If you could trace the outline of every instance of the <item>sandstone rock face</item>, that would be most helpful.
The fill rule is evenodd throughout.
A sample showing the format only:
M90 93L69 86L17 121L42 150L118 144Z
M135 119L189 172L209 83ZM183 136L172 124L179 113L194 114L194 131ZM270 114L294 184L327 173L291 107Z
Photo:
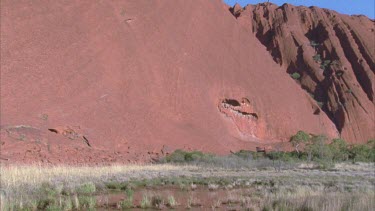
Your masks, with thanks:
M329 66L330 78L318 70L319 65L311 58L315 50L308 45L295 48L297 42L310 42L307 38L289 43L288 36L265 36L267 25L263 16L256 21L253 11L257 8L262 11L262 6L236 9L237 19L232 14L229 7L220 0L209 1L201 0L150 1L146 0L117 1L12 1L1 1L1 157L3 162L81 163L97 163L150 161L178 149L207 151L221 153L258 147L271 147L276 143L287 142L290 136L299 130L336 137L340 134L352 141L362 141L371 136L371 124L373 113L372 91L367 90L367 86L373 86L373 47L367 39L374 32L361 32L363 26L372 22L363 17L346 17L348 24L361 22L361 26L353 24L351 30L343 23L336 29L342 33L341 38L334 36L338 44L330 45L328 40L312 37L322 44L316 48L324 59L339 60L338 69ZM303 76L298 84L286 73L287 68L289 73L298 70ZM284 20L275 20L280 22L280 33L291 33L297 25L289 28L281 26ZM305 90L310 90L325 103L322 108ZM364 59L357 61L358 70L352 64L356 57ZM341 70L345 73L340 77L335 74ZM267 43L286 47L269 47ZM354 45L349 48L337 48L344 45Z
M288 74L298 73L301 77L297 80L303 90L318 102L323 110L336 126L342 137L351 142L362 142L375 137L374 96L375 80L374 76L375 66L375 32L374 21L364 16L353 16L343 15L336 12L315 7L298 7L287 4L280 6L269 3L254 5L249 5L242 9L237 8L233 14L244 27L248 27L257 38L267 49L274 59Z

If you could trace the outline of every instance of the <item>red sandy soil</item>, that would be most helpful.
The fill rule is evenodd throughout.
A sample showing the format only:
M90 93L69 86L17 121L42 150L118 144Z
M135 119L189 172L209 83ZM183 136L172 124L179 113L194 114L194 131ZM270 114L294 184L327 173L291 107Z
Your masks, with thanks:
M264 4L232 9L219 0L196 0L152 1L144 0L122 1L19 1L3 0L1 7L1 161L8 163L28 163L32 162L77 164L82 163L94 164L99 163L148 161L177 149L208 151L223 154L242 149L253 149L257 146L274 147L278 145L286 147L284 143L299 130L336 137L341 136L351 142L364 142L374 137L374 22L363 16L346 16L324 9ZM322 43L317 51L324 57L339 61L339 68L332 67L324 74L312 57L316 51L309 44L310 39ZM293 80L288 73L299 71L302 76L300 81ZM322 110L309 93L324 104ZM340 77L336 76L335 72L342 69L345 73Z

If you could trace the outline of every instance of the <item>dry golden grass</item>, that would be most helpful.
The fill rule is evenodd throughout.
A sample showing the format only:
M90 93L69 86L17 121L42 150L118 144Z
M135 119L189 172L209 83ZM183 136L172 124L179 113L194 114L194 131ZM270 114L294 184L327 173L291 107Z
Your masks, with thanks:
M100 179L112 177L121 174L131 174L134 176L141 172L161 172L176 171L196 169L198 167L188 166L178 166L169 164L153 165L140 165L122 165L100 166L95 167L89 166L53 166L49 167L37 165L27 166L18 166L20 165L1 167L1 188L4 189L13 188L24 185L37 186L46 182L53 182L54 179L59 178L64 178L65 181L75 181L81 178Z
M90 166L42 166L38 165L26 166L1 166L0 210L19 210L23 207L34 207L30 210L38 210L40 202L47 196L55 196L60 197L56 202L60 208L65 206L60 204L71 204L70 206L77 207L84 199L77 197L77 192L73 192L82 188L82 184L90 184L86 187L93 187L95 194L105 189L107 182L125 182L131 180L141 180L145 179L152 184L152 180L157 178L180 177L186 180L193 177L200 177L203 181L214 177L229 178L244 178L243 185L247 181L249 185L242 186L252 191L247 195L240 187L240 192L228 190L228 197L219 200L222 202L230 202L256 210L266 207L270 210L279 210L286 207L295 209L312 208L309 210L369 210L375 206L373 184L375 184L374 172L374 164L341 164L336 166L333 171L328 171L301 169L290 169L279 172L274 170L232 170L193 166L187 166L166 164L148 165L134 165ZM189 205L199 204L196 199L187 197ZM218 207L219 202L214 202L211 206ZM64 195L62 190L66 190L71 194ZM89 202L95 206L95 200ZM67 207L62 210L69 210Z
M157 177L164 174L168 176L183 171L190 171L198 168L191 166L179 166L167 164L149 165L134 164L130 165L93 166L60 166L22 165L1 166L0 191L0 210L16 210L26 205L29 206L35 206L37 196L35 194L42 189L42 186L46 184L61 192L64 187L73 190L85 183L89 183L101 186L110 181L126 181L132 178L135 179L139 178L150 179ZM15 205L18 208L10 208Z

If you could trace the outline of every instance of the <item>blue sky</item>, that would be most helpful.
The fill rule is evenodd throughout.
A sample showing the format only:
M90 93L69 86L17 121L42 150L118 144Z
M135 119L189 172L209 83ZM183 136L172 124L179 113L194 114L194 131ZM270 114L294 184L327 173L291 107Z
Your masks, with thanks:
M355 14L362 14L374 19L375 15L374 9L375 5L375 0L271 0L269 1L280 6L285 3L296 5L315 6L331 9L341 13L352 15ZM237 1L241 6L245 6L248 4L255 4L267 1L265 0L224 0L228 5L233 6Z

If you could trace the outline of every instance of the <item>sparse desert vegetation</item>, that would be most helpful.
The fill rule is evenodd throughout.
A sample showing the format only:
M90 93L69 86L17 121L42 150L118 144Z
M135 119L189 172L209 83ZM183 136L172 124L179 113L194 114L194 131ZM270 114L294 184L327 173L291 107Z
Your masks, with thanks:
M299 131L289 139L295 151L281 151L257 152L242 150L226 156L221 156L194 151L177 150L161 159L156 164L142 165L81 166L43 166L39 165L25 166L13 165L1 167L1 210L57 210L134 209L163 209L186 208L248 210L371 210L375 205L375 177L374 173L375 141L370 139L366 144L348 144L342 139L328 140L326 136L309 134L303 131Z
M308 162L303 159L295 160L296 157L304 157L302 152L287 158L282 156L281 152L275 152L266 154L247 151L240 151L228 156L219 156L197 152L187 152L179 150L161 160L159 164L146 165L110 166L95 167L81 166L2 166L1 189L1 210L106 210L145 209L149 208L158 209L184 209L188 208L211 209L256 210L371 210L375 206L374 193L375 178L374 173L375 167L373 162L363 163L350 161L344 162L335 162L322 168L319 162ZM342 142L336 140L331 143L338 147L343 147Z

